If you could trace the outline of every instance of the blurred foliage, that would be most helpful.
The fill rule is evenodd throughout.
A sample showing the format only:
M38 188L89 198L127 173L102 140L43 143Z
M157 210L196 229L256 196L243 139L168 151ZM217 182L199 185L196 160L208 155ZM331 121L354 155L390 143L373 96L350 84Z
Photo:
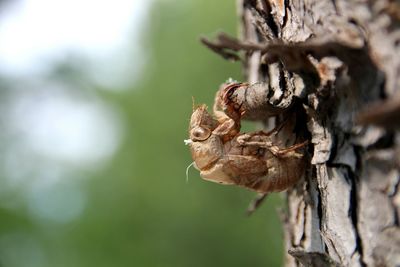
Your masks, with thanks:
M245 209L255 194L241 188L218 185L201 180L197 170L189 170L189 183L185 182L185 169L191 162L189 150L183 143L187 136L187 129L192 107L192 95L197 103L206 103L211 107L218 85L230 77L242 81L240 64L225 61L202 46L198 41L200 33L212 37L218 28L232 34L236 33L237 21L234 1L159 1L154 3L143 38L143 46L149 58L141 77L135 84L123 91L106 91L99 88L98 93L106 102L118 108L126 124L123 143L110 164L104 167L101 172L84 174L94 176L80 183L87 195L87 203L83 214L76 220L62 224L48 224L44 226L30 219L29 214L23 210L14 211L0 210L0 227L2 234L11 231L28 232L35 240L30 246L38 242L43 249L43 261L50 267L85 266L183 266L281 266L283 258L281 228L276 212L276 205L281 205L279 195L275 194L250 218L245 217ZM14 253L18 254L18 247Z

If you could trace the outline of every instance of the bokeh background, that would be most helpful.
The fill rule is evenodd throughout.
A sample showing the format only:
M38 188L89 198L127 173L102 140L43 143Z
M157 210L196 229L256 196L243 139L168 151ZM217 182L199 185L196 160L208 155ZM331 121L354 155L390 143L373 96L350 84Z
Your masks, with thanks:
M200 35L211 37L220 30L236 35L238 22L235 1L191 0L103 0L1 0L0 6L0 266L10 267L165 266L281 266L283 256L281 227L276 211L282 204L281 197L275 193L251 218L245 217L245 209L255 194L241 188L224 186L203 181L195 169L190 169L188 183L184 172L191 161L190 153L184 145L194 96L197 103L206 103L211 107L217 87L228 78L243 80L240 64L225 61L202 46L198 41Z

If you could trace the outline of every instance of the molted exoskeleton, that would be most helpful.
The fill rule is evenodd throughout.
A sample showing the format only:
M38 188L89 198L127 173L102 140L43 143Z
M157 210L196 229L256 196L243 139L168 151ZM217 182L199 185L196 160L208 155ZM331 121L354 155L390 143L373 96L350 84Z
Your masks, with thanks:
M240 114L233 118L229 117L222 111L218 109L218 105L214 106L216 116L216 120L208 113L205 105L201 105L194 110L191 119L189 129L189 135L190 139L186 141L190 148L195 165L203 179L223 184L233 184L248 188L261 193L265 193L284 190L295 183L303 174L305 165L304 154L302 150L306 144L305 142L285 148L278 146L271 137L278 133L278 129L268 133L261 131L249 133L240 133Z

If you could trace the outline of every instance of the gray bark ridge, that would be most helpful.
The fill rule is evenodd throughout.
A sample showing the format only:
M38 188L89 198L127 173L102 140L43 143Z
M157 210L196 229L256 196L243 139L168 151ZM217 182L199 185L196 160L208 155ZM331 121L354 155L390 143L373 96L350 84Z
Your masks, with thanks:
M262 82L269 92L266 101L279 107L290 106L294 100L300 103L307 120L299 123L306 124L311 139L310 166L303 180L287 192L287 212L284 218L285 242L287 251L286 266L400 266L400 240L399 217L400 198L399 187L399 135L396 131L400 122L392 120L398 118L399 102L391 103L392 99L399 99L400 77L400 3L395 1L295 0L290 1L276 0L241 0L238 5L242 21L240 41L221 36L215 49L223 52L230 59L243 61L248 83ZM394 109L381 111L368 109L378 101L384 107L388 102ZM356 123L359 117L363 126ZM269 118L258 118L265 121Z

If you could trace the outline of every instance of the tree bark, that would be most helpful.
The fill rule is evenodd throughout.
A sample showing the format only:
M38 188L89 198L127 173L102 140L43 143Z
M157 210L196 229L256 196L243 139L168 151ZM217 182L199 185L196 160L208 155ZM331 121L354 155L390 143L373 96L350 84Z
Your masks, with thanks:
M400 1L324 0L241 0L238 4L241 20L241 41L220 34L217 43L204 43L226 58L235 60L242 59L248 83L264 82L268 91L266 102L278 108L296 106L291 112L303 112L305 120L296 122L305 125L311 141L309 152L310 164L304 178L293 188L287 190L287 210L283 218L287 256L285 266L400 266L400 241L399 218L400 195L399 190L399 135L396 129L400 128L400 95L399 91L400 75ZM269 120L265 117L257 119Z

